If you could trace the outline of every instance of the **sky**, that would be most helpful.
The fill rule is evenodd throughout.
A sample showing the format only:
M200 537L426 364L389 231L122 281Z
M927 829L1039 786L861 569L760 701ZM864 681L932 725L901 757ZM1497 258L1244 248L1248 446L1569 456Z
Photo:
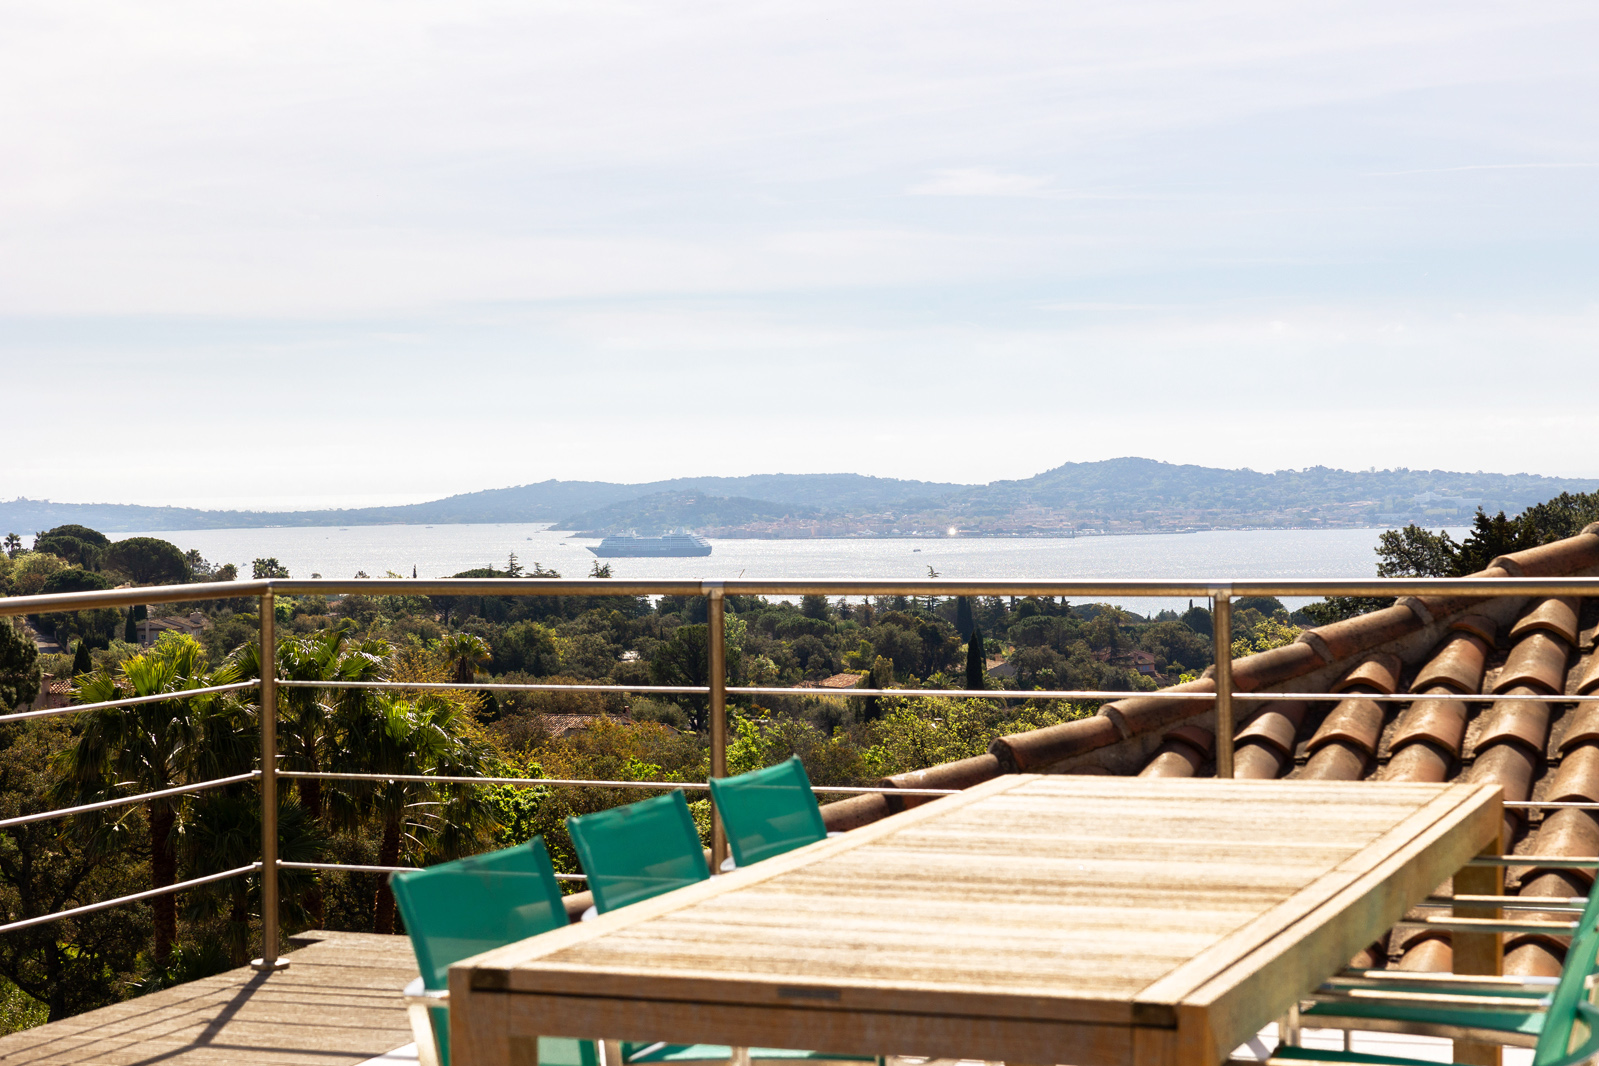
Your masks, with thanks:
M0 13L0 497L230 507L320 507L402 502L555 478L636 482L676 476L829 471L979 483L1122 454L1224 467L1414 467L1598 477L1599 195L1599 5L1588 2L1244 2L575 2L105 3L18 0Z

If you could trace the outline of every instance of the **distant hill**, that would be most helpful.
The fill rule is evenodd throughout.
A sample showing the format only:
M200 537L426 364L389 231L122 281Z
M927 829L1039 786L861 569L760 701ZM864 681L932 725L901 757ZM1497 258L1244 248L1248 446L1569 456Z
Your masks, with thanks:
M656 534L680 528L699 529L727 529L746 528L756 523L769 523L816 518L825 513L819 508L801 505L797 506L739 497L726 497L690 492L658 493L563 519L557 523L559 528L597 535L631 530L643 534Z
M305 511L238 511L113 504L78 504L22 499L0 503L0 532L33 533L71 522L108 532L290 526L341 526L403 524L557 522L566 516L625 501L667 493L701 493L759 499L773 504L838 507L873 507L941 496L968 486L846 474L769 474L738 477L699 477L635 484L552 480L509 488L479 491L412 505Z
M1440 525L1466 521L1476 506L1513 513L1564 492L1599 491L1599 479L1565 479L1532 475L1409 470L1347 471L1321 467L1267 473L1124 458L1065 464L1029 478L971 485L879 478L853 474L786 474L685 478L639 484L550 480L403 506L287 512L229 511L108 504L68 504L22 499L0 503L0 532L31 533L72 522L109 532L286 526L548 522L585 531L687 527L720 535L793 536L853 536L957 528L976 533L1043 534L1269 526L1360 526L1415 520Z

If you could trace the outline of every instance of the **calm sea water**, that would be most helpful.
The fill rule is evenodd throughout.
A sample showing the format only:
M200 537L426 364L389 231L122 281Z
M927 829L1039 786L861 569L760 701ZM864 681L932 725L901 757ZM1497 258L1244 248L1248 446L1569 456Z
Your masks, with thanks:
M1368 577L1374 575L1378 529L1218 531L1171 535L1138 535L1045 539L949 538L838 540L715 540L713 554L704 558L610 559L616 577L694 579L771 578L925 578L930 566L949 578L1185 578ZM511 552L530 570L535 562L569 577L586 576L596 558L586 549L598 539L569 537L542 524L429 525L155 531L143 534L168 539L184 549L197 548L211 563L235 563L246 576L253 558L275 556L296 577L349 578L362 571L375 578L391 571L407 576L439 577L490 565L504 570ZM1133 611L1186 607L1186 600L1127 600Z

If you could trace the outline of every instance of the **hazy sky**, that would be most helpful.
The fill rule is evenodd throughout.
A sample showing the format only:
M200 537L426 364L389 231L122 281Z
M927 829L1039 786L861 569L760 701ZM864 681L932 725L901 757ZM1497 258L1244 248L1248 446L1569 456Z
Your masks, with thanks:
M1571 3L859 3L407 3L40 3L0 10L0 497L272 507L402 501L557 477L632 481L691 474L840 471L966 482L1025 476L1062 463L1132 454L1228 467L1413 466L1599 477L1599 4Z

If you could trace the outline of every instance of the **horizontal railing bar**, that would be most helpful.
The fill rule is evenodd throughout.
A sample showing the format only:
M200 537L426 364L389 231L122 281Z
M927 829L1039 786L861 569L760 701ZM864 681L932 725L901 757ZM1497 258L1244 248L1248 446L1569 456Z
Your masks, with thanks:
M1599 803L1588 801L1505 801L1502 806L1508 809L1562 809L1599 810Z
M753 695L802 695L915 697L928 696L951 698L1120 700L1131 698L1148 698L1178 700L1216 700L1215 692L1160 690L972 690L920 689L854 689L728 686L728 694ZM1599 696L1492 695L1382 694L1313 692L1235 692L1232 697L1236 703L1246 704L1252 701L1304 701L1327 702L1357 699L1381 703L1404 703L1428 700L1452 700L1462 702L1599 702Z
M73 611L104 607L127 607L170 602L190 602L258 596L269 589L270 581L253 579L230 582L201 583L190 585L168 585L0 598L0 617Z
M98 911L125 904L185 890L190 888L256 871L263 866L259 861L246 866L120 897L51 914L0 925L0 934Z
M1419 987L1438 986L1504 988L1530 987L1535 988L1552 988L1559 984L1559 976L1467 975L1433 971L1369 970L1344 970L1325 981L1323 986L1346 987L1369 987L1373 985L1411 984Z
M105 800L76 806L9 818L0 819L0 829L12 826L65 817L120 806L135 804L166 797L194 792L252 780L260 776L260 770L252 770L238 775L131 796Z
M1447 931L1475 933L1549 933L1557 935L1568 933L1576 929L1579 923L1575 921L1559 921L1477 919L1461 917L1445 918L1425 918L1406 920L1394 923L1398 926L1418 926Z
M1544 867L1554 869L1576 869L1599 868L1599 857L1575 857L1528 855L1477 856L1467 862L1467 866L1500 867Z
M1495 907L1500 909L1557 913L1581 913L1585 908L1587 900L1581 897L1544 897L1461 895L1452 897L1430 897L1415 906L1419 909L1451 908L1460 906L1485 907Z
M280 680L275 683L280 687L343 688L391 690L495 691L628 693L633 692L646 693L707 695L710 691L709 686L670 686L586 684L536 684L382 681L301 681Z
M1217 596L1352 596L1373 597L1442 595L1483 597L1584 595L1599 591L1599 578L1504 578L1302 579L1098 579L1092 580L816 579L716 581L502 578L422 579L259 579L0 598L0 617L103 607L238 598L271 592L279 594L369 594L463 596L499 595L514 596L612 596L709 595L714 588L725 595L774 596L824 595L925 596L1050 596L1142 598L1195 598Z
M709 784L697 782L656 782L585 779L564 779L377 774L279 770L277 777L337 780L396 781L455 784L557 785L580 787L614 787L623 788L709 790ZM811 791L819 793L942 796L956 794L961 790L901 788L882 786L813 786Z
M0 715L0 723L57 715L117 708L226 692L258 687L261 683L257 678L218 686L209 686L87 704L73 705Z
M407 866L388 866L332 863L314 863L281 861L276 864L281 869L296 869L363 872L416 872L423 868ZM555 873L556 880L586 881L586 875Z

